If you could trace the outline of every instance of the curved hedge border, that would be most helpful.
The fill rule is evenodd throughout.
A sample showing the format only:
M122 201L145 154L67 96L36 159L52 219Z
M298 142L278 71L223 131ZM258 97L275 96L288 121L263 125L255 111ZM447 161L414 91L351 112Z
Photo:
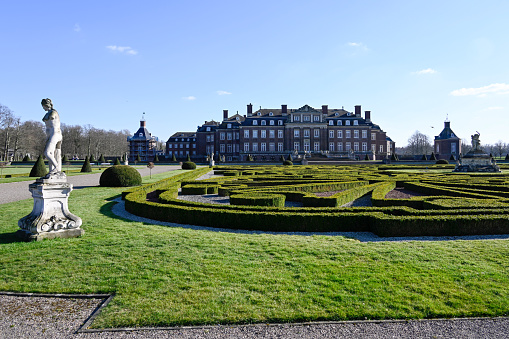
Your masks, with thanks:
M501 188L509 184L509 176L490 176L442 174L397 173L369 165L360 167L346 166L338 167L325 167L293 166L291 170L286 167L224 167L214 172L233 173L229 176L211 179L198 182L176 176L172 182L133 190L125 196L127 210L134 214L154 219L186 224L237 229L254 229L266 231L310 231L315 232L370 231L381 236L391 236L499 234L509 234L509 198L504 197L508 192ZM219 194L229 195L280 194L290 201L307 201L304 207L293 208L206 204L177 200L177 191L181 184L183 191L198 189L202 192L209 187L218 187ZM430 195L403 199L385 199L385 195L397 186L415 190L421 190ZM343 208L337 207L371 192L373 207ZM157 203L146 201L146 194L155 190L162 190ZM312 192L343 190L333 196L325 198L316 197ZM326 205L331 207L309 207L310 203L316 206ZM202 174L193 174L195 179ZM476 184L481 189L475 190Z

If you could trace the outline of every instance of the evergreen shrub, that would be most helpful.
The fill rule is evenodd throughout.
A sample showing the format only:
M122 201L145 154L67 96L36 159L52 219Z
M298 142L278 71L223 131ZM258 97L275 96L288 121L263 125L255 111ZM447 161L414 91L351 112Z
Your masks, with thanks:
M88 155L87 157L86 155L84 163L81 169L81 172L92 172L92 169Z
M286 160L282 163L284 164L282 165L289 166L293 165L293 162L288 160Z
M48 172L45 165L42 154L41 156L40 154L37 160L31 170L29 176L32 177L42 177L49 173Z
M196 169L196 165L195 163L190 161L187 161L182 163L182 167L181 168L185 170L192 170Z
M137 170L130 166L122 165L117 165L108 168L101 174L100 181L100 186L107 187L122 187L137 186L141 185L142 181L141 176Z
M439 159L441 160L437 160L436 163L437 164L449 164L449 163L448 161L444 159Z
M121 165L121 163L119 159L120 158L116 158L114 164L115 165Z

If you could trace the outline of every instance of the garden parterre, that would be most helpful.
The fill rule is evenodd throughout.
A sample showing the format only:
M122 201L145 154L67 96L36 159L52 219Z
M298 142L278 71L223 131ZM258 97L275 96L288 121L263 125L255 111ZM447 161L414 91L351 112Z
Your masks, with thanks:
M223 176L201 181L193 180L210 169L206 168L176 176L170 180L125 191L126 209L131 213L163 221L214 227L282 232L348 232L369 231L381 236L429 236L495 234L509 234L509 174L466 174L452 173L452 166L433 166L430 170L423 166L394 166L358 165L358 166L222 166L214 168L215 173ZM177 199L179 187L183 194L217 194L230 197L230 205L216 205L185 201ZM386 195L396 187L400 187L423 194L406 199L387 199ZM371 195L372 207L340 207L367 194ZM284 200L301 202L303 207L284 207ZM156 191L159 202L147 201L146 194ZM339 191L331 196L317 196L316 192Z

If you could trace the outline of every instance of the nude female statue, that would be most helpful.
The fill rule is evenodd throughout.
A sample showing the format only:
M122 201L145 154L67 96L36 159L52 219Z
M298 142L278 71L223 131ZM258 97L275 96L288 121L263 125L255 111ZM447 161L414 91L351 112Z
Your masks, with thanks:
M49 174L47 175L48 179L50 176L61 172L61 152L62 134L61 132L59 115L57 111L53 109L53 105L51 99L43 99L41 103L43 108L47 112L42 120L46 125L47 140L44 152L44 156L48 159L49 167Z

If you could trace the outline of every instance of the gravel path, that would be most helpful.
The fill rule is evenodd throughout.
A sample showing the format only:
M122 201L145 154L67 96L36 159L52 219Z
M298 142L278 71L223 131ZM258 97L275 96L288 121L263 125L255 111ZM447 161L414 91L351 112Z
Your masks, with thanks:
M32 181L23 181L19 182L5 183L0 184L0 204L27 199L32 197L28 187ZM67 178L69 183L73 184L74 189L78 189L93 186L98 186L101 173L95 173L93 174L89 174L70 176ZM178 169L181 167L177 165L170 166L162 165L161 166L157 166L152 169L152 174L156 174ZM150 170L147 168L137 168L138 172L140 172L141 176L146 176L150 175Z

